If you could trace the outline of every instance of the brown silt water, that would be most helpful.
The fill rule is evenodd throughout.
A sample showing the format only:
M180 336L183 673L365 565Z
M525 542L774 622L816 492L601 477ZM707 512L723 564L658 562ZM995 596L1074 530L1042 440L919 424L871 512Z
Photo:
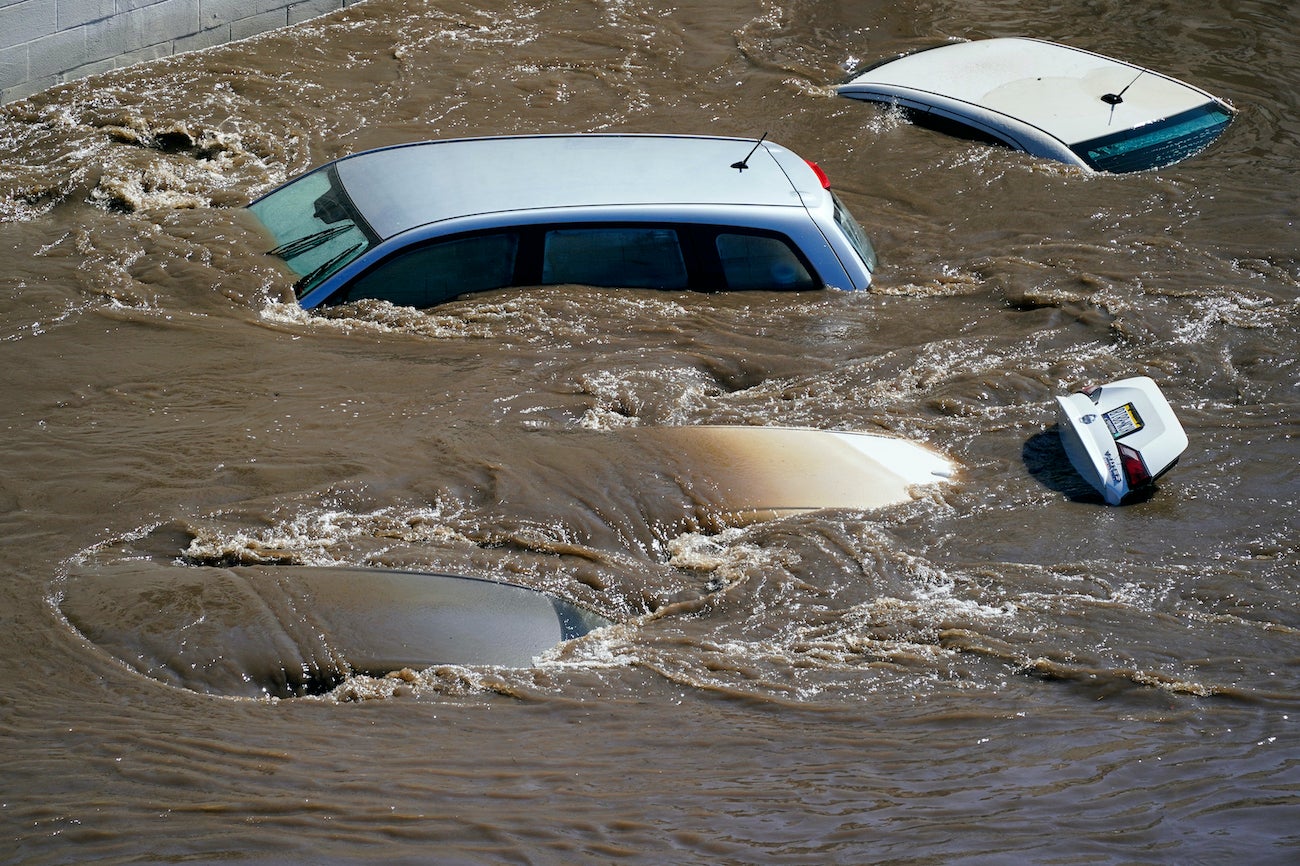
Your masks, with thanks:
M1104 4L807 2L367 2L298 27L69 84L0 109L0 528L0 642L6 662L0 694L0 860L7 863L894 864L1294 862L1300 854L1300 600L1296 511L1300 496L1300 251L1297 244L1300 64L1297 7L1283 1ZM422 311L370 301L307 314L242 206L299 172L355 150L432 138L593 131L762 136L817 161L877 245L881 262L872 292L684 293L563 286L484 293ZM186 581L332 567L470 575L534 589L613 623L540 654L530 665L448 664L356 673L343 661L299 692L211 693L143 672L130 628L106 649L68 616L109 629L149 610L106 591L72 601L76 588L131 572ZM853 66L950 39L1035 35L1143 64L1227 98L1240 112L1225 135L1199 156L1157 172L1099 176L929 130L832 90ZM897 505L741 514L694 452L658 430L705 425L784 426L894 434L925 444L959 467L951 479ZM1187 430L1189 449L1148 499L1110 508L1067 465L1054 429L1056 394L1137 374L1156 379ZM276 629L333 647L309 592L266 603L196 591L159 594L156 610L173 612L177 647L219 622L233 629L228 663ZM360 570L355 585L329 584L339 607L363 612L376 591Z

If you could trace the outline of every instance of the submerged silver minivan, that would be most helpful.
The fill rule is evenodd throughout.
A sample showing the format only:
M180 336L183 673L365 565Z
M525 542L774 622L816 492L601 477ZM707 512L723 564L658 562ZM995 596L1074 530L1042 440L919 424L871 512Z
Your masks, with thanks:
M465 294L512 286L575 284L614 287L712 291L751 290L868 289L876 256L865 233L831 189L824 173L814 164L767 140L675 135L571 134L457 139L394 146L343 157L292 180L248 206L273 239L271 252L294 272L297 301L305 309L372 298L408 306L429 307Z

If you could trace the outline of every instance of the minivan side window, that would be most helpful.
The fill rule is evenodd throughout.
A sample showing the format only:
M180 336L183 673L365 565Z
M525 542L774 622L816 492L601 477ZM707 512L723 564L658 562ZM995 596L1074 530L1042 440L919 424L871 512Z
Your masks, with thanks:
M674 228L659 226L581 226L546 230L543 242L542 283L549 285L574 283L593 286L664 289L686 289L690 281L678 233Z
M716 235L715 243L728 289L735 290L769 289L774 290L807 290L820 288L798 256L785 239L774 236L721 232Z
M380 299L402 306L429 307L464 294L506 287L512 284L519 239L516 231L468 236L431 243L394 256L351 283L346 292L345 300Z

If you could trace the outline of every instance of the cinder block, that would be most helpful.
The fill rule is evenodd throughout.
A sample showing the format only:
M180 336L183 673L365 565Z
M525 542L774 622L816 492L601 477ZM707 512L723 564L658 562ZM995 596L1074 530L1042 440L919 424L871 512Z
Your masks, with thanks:
M116 0L116 9L119 14L161 4L165 0Z
M10 47L34 40L57 32L57 9L56 0L26 0L22 2L0 8L0 47Z
M258 0L259 6L258 12L268 12L276 10L286 10L292 4L287 0Z
M114 59L114 65L118 68L122 68L159 59L159 58L171 56L173 52L172 42L168 41L154 45L148 46L120 56Z
M205 27L209 27L222 23L232 23L240 20L254 18L265 13L284 10L290 5L289 0L200 0L200 16Z
M305 2L297 2L288 6L288 24L293 25L344 8L344 0L305 0Z
M140 47L145 47L182 36L192 35L202 30L199 20L199 0L165 0L150 6L126 14L143 18L142 30L145 40Z
M29 78L39 78L45 76L60 76L67 71L85 63L86 28L78 27L35 40L28 44L29 50Z
M149 6L139 8L87 25L87 62L112 58L178 38L198 33L198 0L164 0Z
M174 52L178 54L191 51L201 50L223 44L231 41L230 27L227 23L173 41Z
M228 25L235 21L253 17L268 10L262 7L261 0L200 0L200 20L203 27L208 28L223 24Z
M61 76L64 81L71 81L110 71L116 68L115 59L109 59L81 65L66 71Z
M231 23L231 32L232 40L239 40L287 25L287 9L281 8Z
M14 101L28 97L61 83L56 77L50 76L45 78L31 79L14 87L5 89L0 97L5 102Z
M30 78L28 44L24 44L0 49L0 91L6 91L25 82Z
M57 18L57 28L61 31L106 18L112 16L118 10L114 0L56 0Z
M129 14L118 14L112 18L89 23L84 28L86 35L86 51L85 62L93 62L113 58L141 46L142 38L139 20Z

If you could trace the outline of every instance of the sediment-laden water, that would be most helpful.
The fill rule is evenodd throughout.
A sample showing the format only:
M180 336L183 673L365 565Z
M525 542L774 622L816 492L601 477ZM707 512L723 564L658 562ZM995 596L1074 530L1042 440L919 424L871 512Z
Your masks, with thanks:
M0 692L0 858L22 864L149 862L454 863L1291 863L1300 853L1300 601L1296 509L1300 494L1300 250L1296 236L1300 69L1297 8L1287 2L1133 3L432 2L373 0L303 26L74 83L0 109L0 429L0 637L7 662ZM422 312L372 302L309 316L286 301L290 284L239 207L299 171L349 151L424 138L569 131L676 132L768 137L818 162L876 242L882 264L872 293L695 294L560 287L480 295ZM492 578L544 591L614 621L522 668L445 666L349 679L288 700L204 694L145 676L74 629L59 604L76 582L130 568L185 575L304 566L371 566ZM1201 156L1157 173L1099 177L930 132L829 89L855 64L948 39L1006 35L1050 38L1154 67L1229 99L1241 112L1225 136ZM924 442L961 465L954 482L891 509L803 513L741 525L716 510L688 461L646 430L701 424L782 425L894 433ZM1065 466L1054 432L1054 395L1132 374L1154 377L1179 413L1191 446L1148 501L1107 508Z

